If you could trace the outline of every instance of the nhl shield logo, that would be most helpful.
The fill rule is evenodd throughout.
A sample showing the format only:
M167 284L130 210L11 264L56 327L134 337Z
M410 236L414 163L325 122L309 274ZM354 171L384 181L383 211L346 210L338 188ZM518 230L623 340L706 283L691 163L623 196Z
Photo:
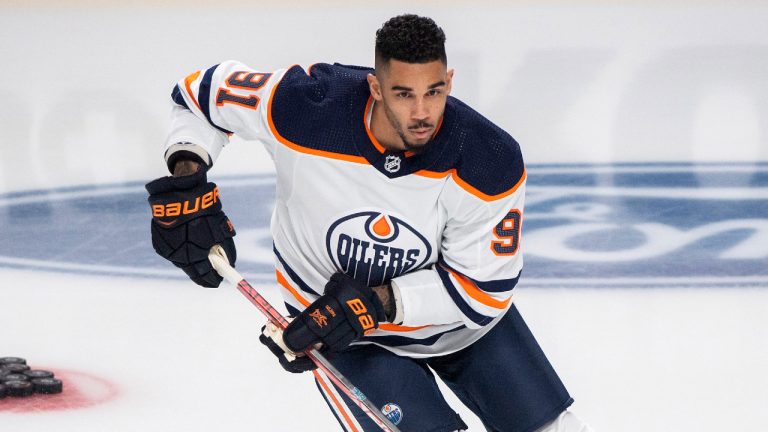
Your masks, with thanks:
M401 164L401 157L394 155L390 155L386 157L384 165L385 170L391 173L395 173L395 172L399 171Z

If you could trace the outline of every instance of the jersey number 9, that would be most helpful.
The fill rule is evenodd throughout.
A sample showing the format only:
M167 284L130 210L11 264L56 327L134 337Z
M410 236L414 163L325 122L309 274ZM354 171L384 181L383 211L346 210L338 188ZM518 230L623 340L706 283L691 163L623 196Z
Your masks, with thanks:
M507 214L493 229L493 234L497 240L491 241L491 249L494 254L501 256L509 256L514 255L518 252L521 223L521 212L516 209L512 209Z

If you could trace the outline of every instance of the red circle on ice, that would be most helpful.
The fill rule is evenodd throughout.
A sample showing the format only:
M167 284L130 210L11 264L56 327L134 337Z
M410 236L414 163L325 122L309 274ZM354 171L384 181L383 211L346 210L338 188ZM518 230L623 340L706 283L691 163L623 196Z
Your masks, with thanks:
M31 396L20 398L8 398L0 399L0 412L16 412L20 413L69 410L82 409L108 402L116 398L119 392L116 385L102 378L78 371L44 368L54 373L55 377L63 382L63 392L58 394L35 394Z

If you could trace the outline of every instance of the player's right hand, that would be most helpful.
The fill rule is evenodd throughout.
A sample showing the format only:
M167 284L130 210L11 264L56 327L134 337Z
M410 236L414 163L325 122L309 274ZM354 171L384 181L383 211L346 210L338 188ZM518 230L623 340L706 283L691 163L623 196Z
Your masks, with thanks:
M262 327L262 333L259 337L260 342L263 344L277 357L280 364L286 371L293 373L300 373L316 369L317 367L311 359L302 353L296 353L287 348L283 340L283 331L276 325L270 321L266 325Z
M231 265L235 266L236 252L233 237L235 233L234 227L222 210L217 187L213 182L207 182L206 169L200 169L193 174L184 176L168 176L159 178L147 184L146 189L149 193L148 200L152 210L151 233L153 246L156 252L180 268L196 283L205 287L218 287L223 278L214 270L208 258L209 249L216 244L220 244L224 249Z

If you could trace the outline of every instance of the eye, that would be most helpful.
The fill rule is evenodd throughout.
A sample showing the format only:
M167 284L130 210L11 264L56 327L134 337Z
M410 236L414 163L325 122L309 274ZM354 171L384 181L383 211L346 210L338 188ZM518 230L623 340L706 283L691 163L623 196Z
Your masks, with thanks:
M409 92L402 91L397 93L396 92L396 97L401 98L407 98L411 95L410 94Z
M439 89L430 89L427 94L427 96L437 96L441 94L443 92Z

